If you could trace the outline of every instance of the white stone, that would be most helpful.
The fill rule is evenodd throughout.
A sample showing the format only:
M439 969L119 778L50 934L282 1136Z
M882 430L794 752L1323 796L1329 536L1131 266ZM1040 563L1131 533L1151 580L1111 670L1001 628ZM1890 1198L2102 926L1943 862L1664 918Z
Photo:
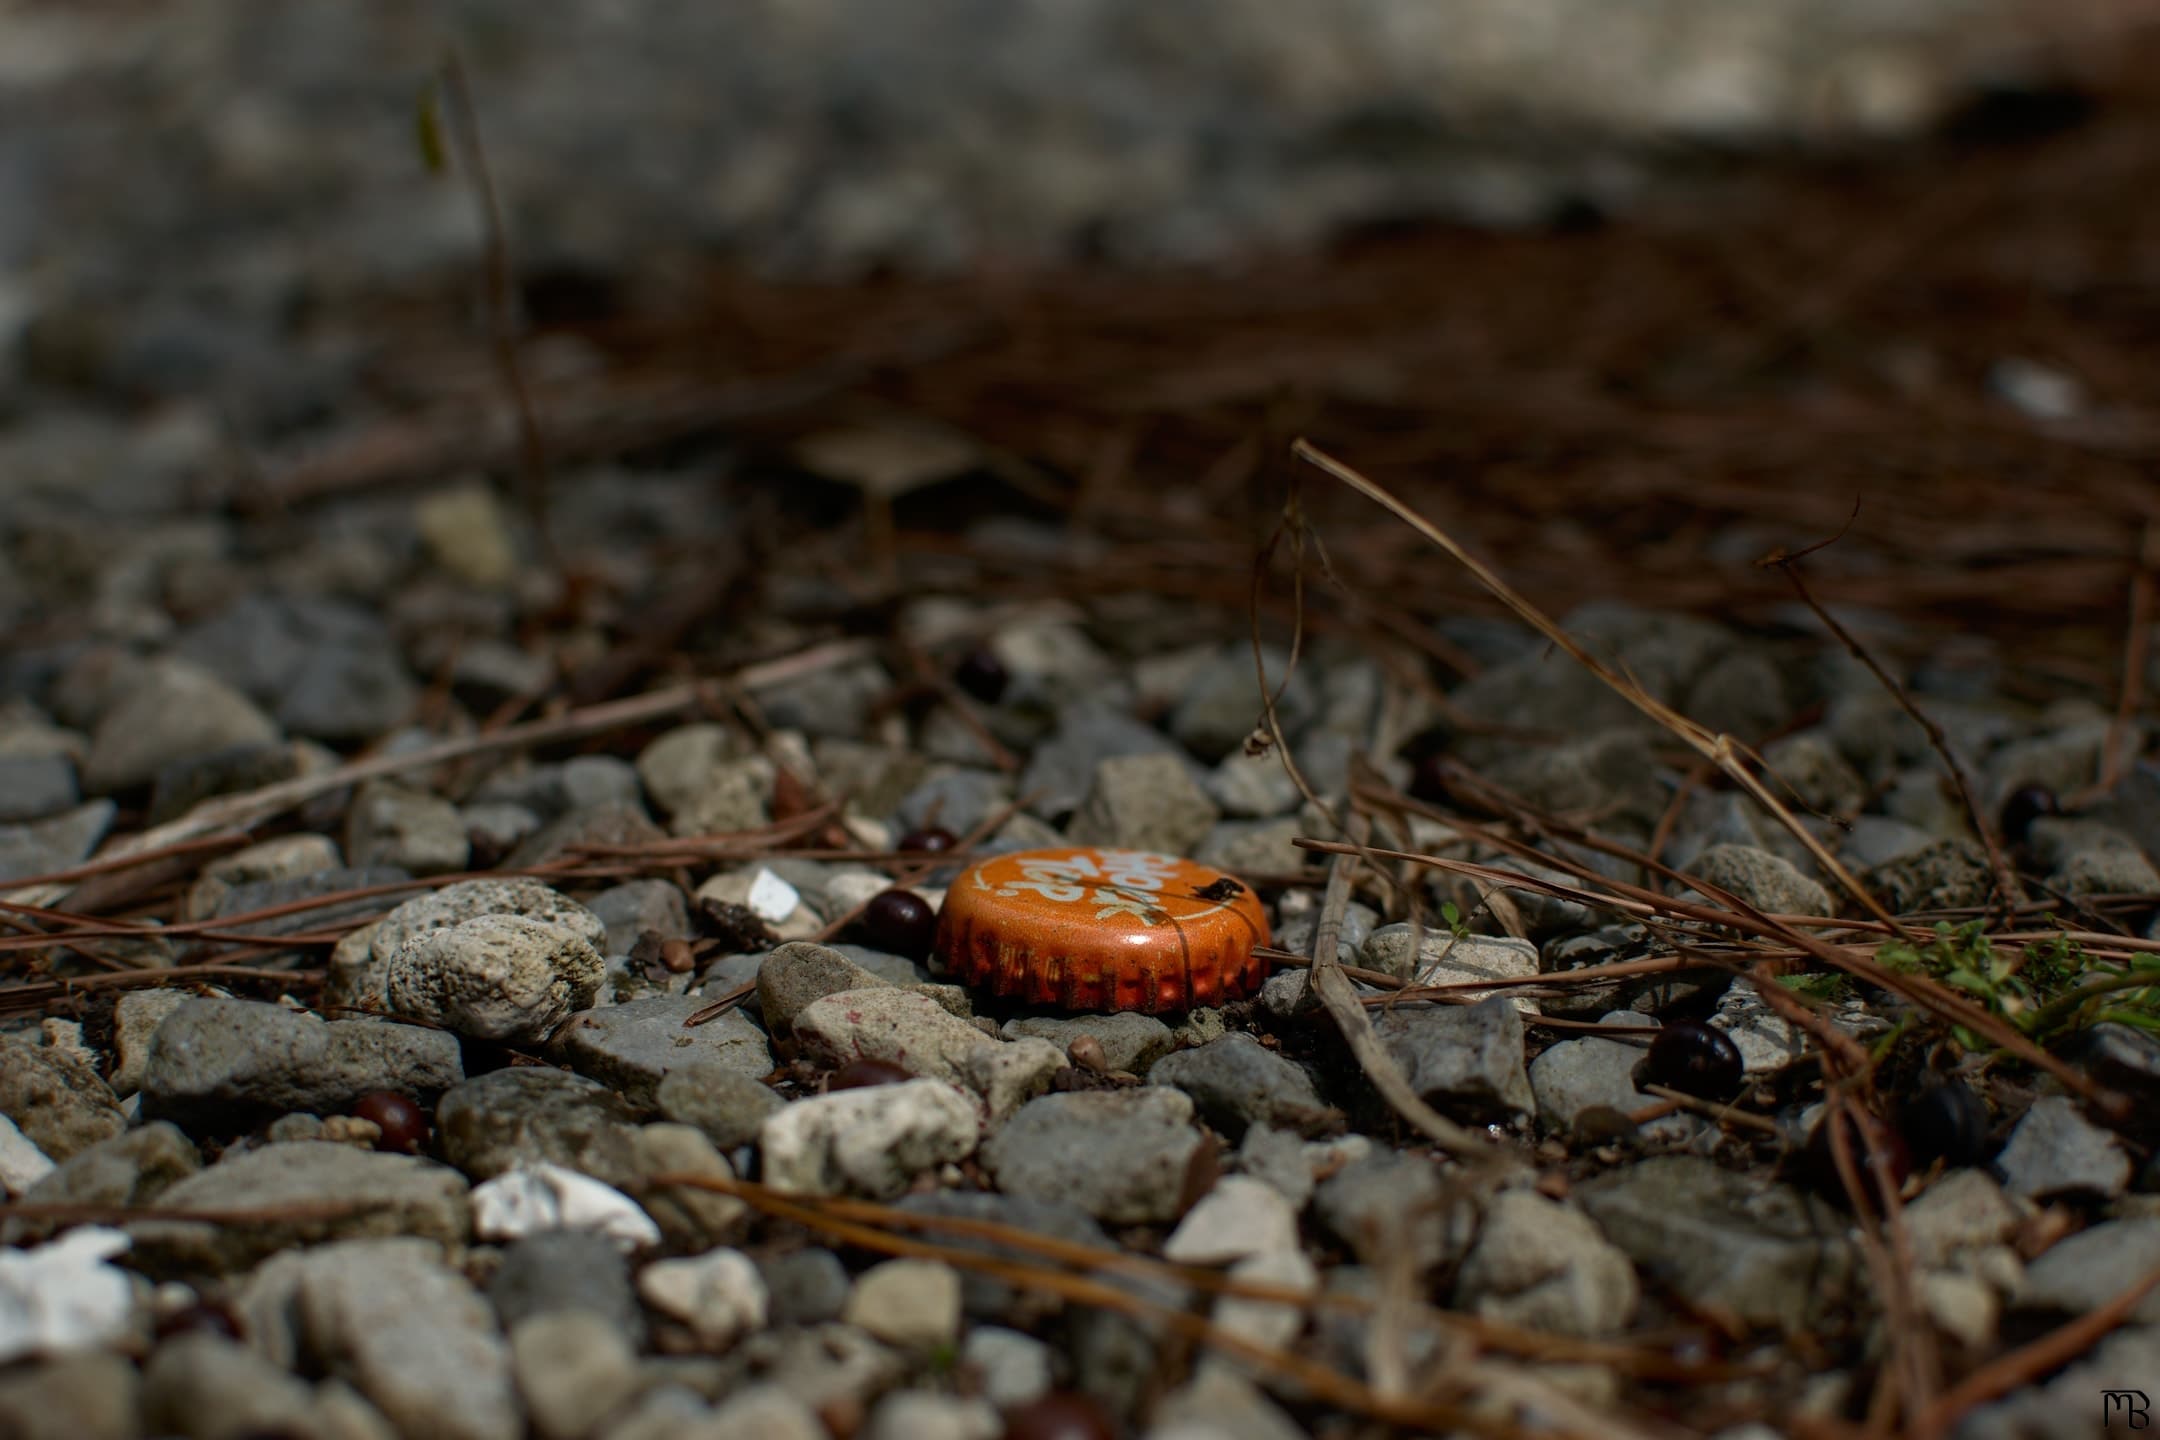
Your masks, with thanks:
M1304 1307L1286 1302L1238 1296L1225 1296L1218 1300L1211 1315L1216 1328L1259 1345L1277 1348L1287 1345L1302 1330L1305 1318ZM1311 1260L1297 1247L1250 1255L1229 1269L1229 1277L1236 1281L1292 1290L1310 1296L1318 1291L1319 1275Z
M798 890L768 868L760 867L752 879L747 896L747 907L761 919L770 924L777 924L788 919L802 902Z
M902 1084L860 1088L794 1102L768 1116L760 1130L764 1182L781 1192L826 1195L852 1194L884 1199L898 1194L922 1171L963 1159L974 1150L982 1131L974 1102L953 1087L937 1080L918 1080Z
M1918 1298L1936 1325L1970 1350L1980 1352L1994 1340L2000 1303L1987 1282L1973 1275L1947 1271L1933 1271L1918 1276Z
M984 1398L1003 1410L1031 1402L1047 1392L1053 1384L1052 1353L1047 1344L1021 1332L997 1326L979 1325L970 1331L959 1353L962 1365L976 1372Z
M1222 1178L1183 1218L1164 1245L1164 1259L1180 1264L1211 1265L1235 1262L1252 1256L1297 1250L1297 1221L1289 1204L1275 1188L1258 1179L1235 1175Z
M116 1229L85 1225L49 1243L29 1250L0 1249L0 1364L27 1356L103 1346L119 1339L128 1330L133 1306L132 1277L107 1261L131 1248L129 1237Z
M733 1344L736 1339L765 1325L770 1297L758 1268L747 1256L733 1249L715 1249L693 1258L656 1261L646 1266L638 1276L638 1292L649 1306L691 1327L702 1343L719 1350Z
M474 1188L469 1195L476 1237L488 1241L509 1241L540 1232L568 1229L602 1234L627 1254L659 1243L662 1235L652 1218L629 1196L593 1178L552 1163L541 1162L512 1169Z
M18 1197L56 1168L54 1162L5 1115L0 1115L0 1192L12 1197Z
M860 1434L860 1440L996 1440L1005 1430L996 1410L986 1402L927 1391L905 1390L892 1393L880 1400Z
M841 1318L876 1338L901 1349L926 1351L954 1343L962 1320L960 1274L950 1266L937 1261L918 1259L893 1259L872 1267L855 1281Z

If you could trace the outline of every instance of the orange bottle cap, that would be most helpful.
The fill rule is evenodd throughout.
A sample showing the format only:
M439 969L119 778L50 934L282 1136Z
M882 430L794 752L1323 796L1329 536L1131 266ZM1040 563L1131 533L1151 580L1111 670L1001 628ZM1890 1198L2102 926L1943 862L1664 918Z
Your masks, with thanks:
M1255 993L1269 968L1253 951L1271 936L1264 908L1251 888L1222 873L1182 859L1147 852L1075 846L993 856L964 870L947 889L937 935L937 952L957 980L996 995L1073 1010L1167 1012L1218 1004Z

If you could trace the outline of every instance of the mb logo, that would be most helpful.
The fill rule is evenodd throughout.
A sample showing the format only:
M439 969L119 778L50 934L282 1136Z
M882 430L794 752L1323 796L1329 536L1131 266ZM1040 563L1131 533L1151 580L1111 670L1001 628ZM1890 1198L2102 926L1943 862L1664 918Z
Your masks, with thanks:
M2141 1430L2151 1427L2149 1400L2144 1391L2132 1389L2108 1389L2102 1391L2103 1427L2111 1426L2119 1417L2130 1430Z

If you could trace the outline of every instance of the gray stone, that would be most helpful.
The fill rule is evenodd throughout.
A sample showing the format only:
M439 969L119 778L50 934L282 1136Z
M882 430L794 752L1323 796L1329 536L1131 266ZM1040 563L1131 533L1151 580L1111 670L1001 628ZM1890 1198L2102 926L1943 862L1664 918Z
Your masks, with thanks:
M662 1118L698 1128L724 1153L754 1142L766 1118L787 1103L757 1077L727 1066L696 1062L669 1068L654 1090L653 1104Z
M755 1079L772 1071L774 1062L763 1032L737 1009L690 1028L684 1022L709 1003L693 997L659 996L573 1014L554 1034L551 1051L577 1071L612 1088L636 1108L657 1109L659 1087L670 1071L692 1067L731 1070Z
M1361 949L1380 922L1380 915L1369 906L1353 901L1345 907L1338 933L1338 958L1343 964L1357 966L1364 963L1360 955ZM1284 921L1276 930L1274 943L1279 948L1310 957L1318 916L1317 910Z
M446 1032L370 1019L324 1020L272 1004L238 1000L189 1000L174 1010L155 1034L141 1084L144 1114L193 1126L241 1129L258 1120L292 1112L339 1114L363 1094L386 1091L429 1096L463 1080L461 1049L455 1037Z
M811 1247L760 1260L760 1269L768 1291L771 1323L781 1326L823 1324L838 1319L849 1298L851 1282L845 1266L831 1250Z
M712 1412L709 1422L713 1440L801 1440L827 1440L829 1432L811 1407L778 1384L752 1383L733 1392ZM679 1432L669 1440L683 1440Z
M1994 886L1984 853L1976 843L1965 839L1946 839L1888 860L1862 873L1860 877L1877 899L1894 913L1969 908L1985 904Z
M1511 999L1496 995L1470 1006L1412 1006L1381 1014L1374 1021L1375 1031L1418 1095L1441 1112L1473 1122L1502 1122L1537 1109L1525 1065L1525 1045L1521 1012Z
M2149 1413L2119 1404L2104 1416L2099 1408L2108 1392L2129 1392L2149 1396L2152 1375L2160 1369L2160 1326L2126 1327L2110 1335L2043 1384L2026 1385L1998 1402L1970 1411L1954 1432L1955 1440L2082 1440L2103 1432L2095 1428L2095 1417L2114 1419L2104 1434L2134 1434L2132 1415Z
M1816 1044L1808 1033L1771 1009L1752 986L1735 984L1719 1001L1719 1007L1708 1023L1727 1034L1741 1055L1745 1075L1775 1072L1809 1055ZM1869 1010L1863 1001L1852 1001L1838 1007L1817 1009L1817 1016L1830 1027L1864 1043L1888 1031L1889 1023Z
M395 866L373 866L365 868L330 868L301 875L245 882L231 887L217 902L213 918L223 919L283 907L355 890L371 890L411 880L411 872ZM278 916L245 921L247 931L259 934L297 933L340 928L379 911L386 901L380 893L309 907Z
M509 1347L496 1330L494 1311L464 1277L442 1263L432 1243L401 1240L347 1242L325 1247L305 1256L295 1302L306 1347L315 1362L365 1395L402 1434L438 1437L442 1440L516 1440L525 1433L513 1381Z
M549 1162L564 1165L612 1183L633 1171L634 1113L606 1087L588 1079L549 1068L515 1067L494 1071L469 1080L443 1094L436 1111L437 1140L444 1159L477 1184L522 1164Z
M1541 973L1537 948L1527 940L1470 934L1457 936L1444 927L1429 923L1424 926L1421 941L1413 955L1411 945L1412 925L1404 922L1379 927L1370 934L1360 952L1362 967L1425 984L1453 984L1495 979L1521 979ZM1495 992L1460 992L1479 998Z
M1324 1133L1338 1127L1341 1116L1323 1103L1305 1069L1266 1048L1250 1035L1234 1032L1196 1048L1171 1055L1157 1062L1149 1074L1153 1086L1172 1086L1190 1096L1207 1121L1234 1139L1254 1123L1308 1134Z
M482 803L461 805L459 812L471 850L471 864L476 868L485 868L514 849L517 845L538 831L543 823L540 816L521 806L503 803Z
M1853 870L1863 870L1893 862L1919 853L1935 843L1936 837L1928 831L1902 820L1876 815L1862 815L1855 818L1848 827L1838 851L1839 859Z
M770 802L776 770L772 760L762 755L751 755L719 763L709 774L700 790L672 814L668 827L671 835L688 836L738 833L756 829L770 822Z
M2036 1100L2016 1127L1996 1162L2010 1194L2039 1199L2072 1192L2112 1197L2123 1193L2130 1179L2131 1162L2115 1135L2087 1120L2072 1100L2061 1096L2044 1096Z
M882 1397L873 1409L861 1433L861 1440L995 1440L1005 1429L994 1407L984 1400L965 1398L921 1390L899 1390Z
M1320 1183L1312 1195L1315 1218L1368 1265L1411 1263L1420 1272L1460 1253L1469 1240L1473 1214L1466 1198L1430 1158L1381 1150L1354 1161Z
M1634 1045L1606 1036L1587 1036L1551 1045L1530 1064L1529 1075L1541 1122L1550 1130L1564 1133L1572 1129L1583 1111L1600 1106L1632 1115L1659 1102L1636 1088L1634 1076L1647 1054L1647 1045ZM1600 1023L1644 1029L1646 1041L1658 1028L1655 1021L1631 1012L1610 1012ZM1685 1134L1694 1127L1686 1117L1673 1115L1651 1122L1649 1134Z
M960 1350L960 1365L977 1379L982 1397L1004 1410L1033 1402L1049 1390L1053 1383L1053 1352L1047 1344L1017 1330L985 1325L971 1329Z
M141 1433L138 1394L140 1382L135 1364L122 1355L97 1350L53 1357L34 1365L17 1367L0 1374L0 1432L13 1440L136 1440Z
M1166 726L1181 744L1204 760L1214 762L1236 750L1263 724L1264 704L1253 650L1249 644L1233 641L1205 659L1192 674ZM1312 688L1301 673L1291 673L1288 654L1270 646L1262 651L1270 692L1278 692L1274 707L1285 736L1299 735L1315 710Z
M960 1275L954 1268L934 1259L898 1258L877 1263L857 1277L843 1311L843 1320L896 1348L921 1354L957 1343L962 1316Z
M1311 866L1315 857L1292 843L1298 836L1310 834L1310 827L1299 816L1253 820L1227 820L1215 824L1192 850L1192 859L1202 865L1235 875L1295 875Z
M2111 723L2106 717L2096 717L2077 721L2059 729L2006 744L1989 756L1979 786L1982 802L1992 814L1999 813L2003 802L2013 790L2029 785L2044 786L2059 795L2070 794L2091 786L2098 777Z
M1018 792L1037 796L1030 807L1035 814L1052 821L1077 809L1093 784L1097 766L1105 759L1126 756L1175 753L1175 745L1168 737L1119 710L1095 701L1080 701L1061 710L1057 731L1034 750L1017 786Z
M684 894L672 881L645 878L620 884L593 897L587 906L606 928L605 955L627 955L641 936L649 931L667 939L687 937L693 933Z
M543 1037L572 1012L592 1004L605 973L605 962L585 938L561 926L517 915L490 914L413 938L388 962L383 982L393 1011L478 1039L516 1040Z
M1066 1201L1109 1223L1161 1223L1177 1216L1188 1166L1205 1141L1192 1122L1193 1102L1179 1091L1152 1086L1133 1091L1068 1093L1044 1096L1021 1108L983 1149L983 1163L1007 1194L1041 1200Z
M1669 796L1659 779L1655 759L1644 736L1624 730L1608 730L1591 737L1529 751L1498 762L1488 778L1534 807L1563 814L1598 815L1602 825L1631 824L1647 829L1659 820ZM1581 718L1570 717L1566 734L1583 734Z
M512 1371L530 1423L541 1440L583 1440L630 1400L643 1383L636 1353L622 1335L591 1311L570 1309L529 1317L509 1331Z
M223 613L192 627L176 641L175 652L205 667L261 704L273 707L281 723L294 732L328 740L369 740L405 721L419 695L384 624L370 610L323 597L248 595Z
M1487 1206L1478 1234L1456 1277L1455 1303L1484 1317L1548 1333L1599 1339L1625 1330L1640 1292L1631 1262L1579 1211L1524 1188L1498 1192Z
M98 720L84 771L85 788L98 795L147 784L168 764L242 746L271 744L281 738L277 724L240 693L207 672L178 660L154 662Z
M762 1020L773 1035L783 1038L791 1034L796 1015L815 1001L832 994L884 985L889 982L832 947L797 941L780 945L767 954L757 968L757 999Z
M1272 749L1262 754L1248 754L1240 750L1223 757L1205 780L1204 790L1225 816L1244 819L1271 818L1296 811L1303 796L1279 756ZM1310 772L1312 744L1300 746L1299 763L1309 782L1328 793L1339 787L1324 783Z
M1829 732L1817 728L1788 735L1762 748L1765 767L1806 807L1828 815L1848 816L1858 812L1867 797L1867 782L1847 763Z
M1128 1011L1098 1016L1072 1017L1025 1016L1006 1021L1001 1031L1009 1041L1031 1036L1043 1039L1068 1052L1074 1040L1091 1035L1101 1046L1109 1070L1145 1075L1157 1060L1170 1052L1176 1042L1169 1027L1153 1016Z
M488 1284L488 1297L507 1332L535 1316L578 1311L598 1317L611 1331L637 1343L644 1334L644 1318L632 1285L627 1257L612 1240L594 1231L562 1229L537 1232L508 1246Z
M744 1359L766 1380L816 1411L831 1406L866 1406L870 1397L896 1384L909 1372L902 1356L853 1327L835 1324L753 1335L743 1346Z
M1860 1272L1846 1234L1849 1227L1830 1207L1787 1186L1728 1172L1709 1160L1691 1156L1652 1157L1578 1187L1576 1200L1645 1274L1689 1303L1726 1309L1747 1322L1786 1329L1832 1329L1846 1309Z
M1960 1254L2006 1244L2012 1237L2024 1214L2020 1204L2011 1200L1991 1176L1978 1169L1962 1169L1945 1173L1905 1207L1906 1226L1916 1261L1924 1267L1944 1267Z
M127 1121L117 1099L90 1063L75 1052L55 1046L34 1045L14 1036L0 1036L0 1110L45 1154L58 1164L121 1131Z
M1690 864L1690 873L1707 883L1725 890L1767 915L1834 916L1837 908L1828 891L1786 860L1766 851L1738 845L1715 845L1696 855Z
M2135 1280L2160 1266L2160 1217L2106 1221L2056 1243L2026 1267L2024 1284L2015 1301L2021 1309L2059 1312L2071 1316L2084 1316L2111 1300ZM2130 1322L2160 1326L2160 1292L2148 1293L2130 1313Z
M452 803L429 792L381 780L365 783L354 796L348 815L344 849L354 866L393 865L418 876L464 871L470 861L470 845L463 819Z
M2129 836L2111 826L2096 821L2060 818L2041 818L2032 824L2028 844L2037 859L2047 868L2050 884L2068 894L2148 894L2160 892L2160 873Z
M202 1162L195 1145L173 1125L157 1122L126 1131L81 1151L49 1172L19 1198L29 1203L123 1208L148 1204L172 1185L201 1170ZM0 1225L0 1238L12 1244L43 1238L53 1230L49 1221L9 1220Z
M991 770L962 768L935 775L915 786L899 801L890 818L897 834L934 825L963 836L969 834L1012 800L1011 779Z
M994 1223L1072 1245L1114 1249L1106 1233L1088 1213L1067 1199L1042 1199L987 1192L939 1191L906 1195L895 1203L897 1208L912 1213ZM1019 1319L1031 1302L1031 1297L1000 1279L970 1271L962 1271L962 1304L969 1315L987 1319ZM960 1232L941 1236L944 1243L958 1250L1014 1261L1026 1261L1032 1252Z
M1066 829L1075 843L1182 856L1207 835L1220 813L1187 771L1186 761L1166 753L1108 757L1097 764L1090 790Z
M1223 1364L1202 1364L1189 1381L1163 1398L1155 1413L1155 1430L1149 1432L1160 1440L1300 1440L1308 1432L1246 1378Z
M1781 672L1769 657L1752 648L1735 648L1709 664L1689 685L1681 712L1714 733L1730 735L1745 743L1752 743L1788 722L1793 710Z
M237 886L267 881L290 879L336 869L342 864L342 855L335 841L326 835L303 833L276 837L244 848L208 863L190 890L183 912L190 919L217 915L224 898Z
M678 1250L695 1250L738 1238L753 1213L741 1198L693 1185L658 1185L661 1176L703 1177L724 1182L736 1179L732 1165L699 1129L665 1121L640 1126L632 1138L632 1171L625 1184L660 1228L667 1245Z
M159 1345L142 1372L143 1421L156 1433L224 1440L266 1431L300 1428L313 1404L312 1388L251 1348L222 1336L203 1333L184 1333Z
M875 661L861 660L803 676L759 691L757 698L768 722L775 728L797 730L814 737L859 738L869 730L871 710L893 689L893 678Z
M40 819L62 812L81 803L74 762L64 754L0 754L0 822L13 823Z
M790 1193L862 1195L882 1199L896 1195L925 1170L972 1154L981 1133L975 1102L942 1080L918 1080L900 1084L851 1089L793 1102L772 1114L762 1126L759 1143L765 1183Z
M0 881L9 881L74 868L91 856L117 813L114 801L101 799L40 821L23 824L0 825Z
M639 808L617 805L603 805L567 812L522 841L501 864L508 869L530 869L567 857L576 847L642 845L664 838L663 834Z
M270 1145L228 1157L165 1190L159 1198L160 1211L263 1212L246 1226L178 1219L140 1220L127 1226L136 1243L136 1254L146 1263L172 1269L235 1273L280 1250L338 1239L393 1235L421 1236L447 1244L461 1242L469 1229L465 1180L449 1167L415 1157L365 1151L337 1142L298 1142Z
M648 744L639 754L635 766L646 791L663 813L671 815L688 807L707 787L715 771L724 763L744 757L749 752L746 743L726 727L706 721L676 727Z
M1173 1264L1224 1265L1254 1256L1296 1250L1299 1244L1296 1212L1282 1194L1259 1179L1240 1175L1222 1176L1185 1214L1163 1244L1163 1258Z

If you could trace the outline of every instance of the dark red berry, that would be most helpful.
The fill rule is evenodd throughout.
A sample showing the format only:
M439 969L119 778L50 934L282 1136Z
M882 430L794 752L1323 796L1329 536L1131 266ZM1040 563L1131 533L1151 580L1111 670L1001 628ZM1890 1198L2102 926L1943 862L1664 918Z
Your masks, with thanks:
M430 1131L427 1113L412 1099L394 1092L375 1092L361 1097L353 1103L349 1112L353 1117L375 1123L381 1132L375 1143L376 1150L415 1154L426 1142Z
M934 826L910 831L897 841L897 849L903 852L919 852L936 853L951 850L958 845L959 839L951 830Z
M1969 1086L1955 1079L1929 1086L1902 1107L1898 1121L1918 1163L1925 1165L1939 1159L1952 1168L1977 1166L1988 1158L1990 1119L1985 1103Z
M2053 791L2041 785L2027 785L2011 792L2004 801L2000 815L2000 826L2004 839L2012 845L2023 845L2029 837L2031 826L2038 819L2059 814L2061 809Z
M1097 1400L1077 1392L1053 1391L1007 1411L1003 1440L1115 1440L1116 1428L1109 1414Z
M936 915L927 901L912 891L896 888L880 892L869 901L862 914L863 929L876 948L912 959L922 959L928 955L935 939Z
M987 647L978 647L964 656L954 670L954 681L964 693L985 704L996 704L1003 694L1010 678L1009 673L1001 660Z
M1657 1033L1649 1049L1645 1071L1646 1080L1705 1100L1724 1101L1736 1096L1744 1078L1744 1064L1736 1045L1724 1031L1699 1021L1682 1019L1667 1022Z
M159 1340L192 1333L208 1333L235 1340L244 1338L238 1317L228 1308L218 1303L199 1301L157 1318L153 1331Z

